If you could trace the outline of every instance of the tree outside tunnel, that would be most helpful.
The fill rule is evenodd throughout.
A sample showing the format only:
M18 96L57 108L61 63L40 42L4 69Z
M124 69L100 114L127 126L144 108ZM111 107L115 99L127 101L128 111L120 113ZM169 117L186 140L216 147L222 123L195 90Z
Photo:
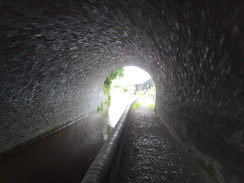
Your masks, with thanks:
M124 76L124 68L120 68L116 70L109 75L104 82L104 89L106 94L108 95L108 100L110 104L111 96L110 92L113 80L118 79L116 78L120 78Z
M107 95L107 99L104 101L102 101L100 107L99 105L99 110L102 110L103 112L104 105L109 106L110 106L111 100L111 87L113 80L117 79L115 78L123 77L124 75L124 69L122 68L120 68L116 70L111 73L105 80L103 86L104 93Z

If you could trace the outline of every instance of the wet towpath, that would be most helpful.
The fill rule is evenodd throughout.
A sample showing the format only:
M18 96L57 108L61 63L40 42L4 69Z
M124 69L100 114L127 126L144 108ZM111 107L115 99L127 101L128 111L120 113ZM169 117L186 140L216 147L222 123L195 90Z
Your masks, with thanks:
M141 105L140 108L132 109L130 118L127 124L127 134L124 147L122 152L121 163L118 172L116 183L207 183L186 150L174 139L166 128L150 107Z

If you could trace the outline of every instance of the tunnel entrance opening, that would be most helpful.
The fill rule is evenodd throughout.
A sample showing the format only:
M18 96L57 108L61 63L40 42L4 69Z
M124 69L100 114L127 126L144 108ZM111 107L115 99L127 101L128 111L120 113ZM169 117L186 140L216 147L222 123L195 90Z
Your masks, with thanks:
M111 97L110 102L108 109L108 115L111 127L114 127L117 123L124 110L129 103L137 99L137 103L150 106L154 111L155 106L156 90L156 88L154 82L149 74L141 68L133 66L127 66L119 69L122 69L122 74L118 77L115 78L111 83L110 91L108 92L110 96L108 97Z

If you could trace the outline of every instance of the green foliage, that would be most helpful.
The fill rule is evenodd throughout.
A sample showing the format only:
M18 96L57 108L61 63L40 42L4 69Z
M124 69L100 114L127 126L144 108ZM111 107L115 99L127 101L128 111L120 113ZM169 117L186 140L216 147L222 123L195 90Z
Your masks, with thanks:
M108 110L107 110L110 104L111 97L109 95L108 98L106 101L101 102L100 107L99 105L98 110L104 113L105 114L109 113L108 112Z
M129 90L125 88L122 88L121 91L126 92Z
M103 111L104 105L106 101L105 102L101 102L100 106L98 108L99 111Z
M122 86L120 85L115 85L112 87L116 88L120 88Z
M155 94L156 92L156 87L154 83L151 89Z
M111 85L113 80L119 78L119 77L123 77L124 75L124 68L120 68L116 70L109 75L104 82L104 87L110 90Z
M113 127L111 127L108 123L106 131L107 136L108 135L110 135L113 129Z
M105 103L107 105L109 106L110 105L111 97L110 91L111 89L112 82L113 80L124 76L124 68L120 68L116 70L109 75L104 82L104 92L107 94L108 98L105 102L101 103L101 106L98 108L101 110L100 108L103 108Z
M155 108L155 104L150 104L150 106L152 109L153 111Z
M142 103L138 103L138 102L134 104L132 108L135 109L139 107L139 105L140 107Z

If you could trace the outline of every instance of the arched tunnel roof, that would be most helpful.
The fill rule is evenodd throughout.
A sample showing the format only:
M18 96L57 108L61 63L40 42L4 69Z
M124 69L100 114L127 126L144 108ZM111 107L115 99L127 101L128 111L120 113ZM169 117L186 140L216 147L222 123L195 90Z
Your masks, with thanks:
M196 1L179 1L175 0L165 1L150 0L120 1L77 1L41 0L39 1L1 1L0 14L1 23L0 28L1 47L0 52L1 67L0 72L1 125L0 129L1 133L0 143L3 147L3 153L41 134L75 119L96 109L100 102L99 93L102 89L103 80L114 70L122 66L134 65L143 69L151 75L157 87L157 98L156 105L157 113L174 136L182 141L186 146L191 148L202 162L209 163L216 169L216 179L228 181L234 179L239 180L241 176L238 171L243 170L243 164L239 166L239 158L243 149L243 62L244 58L243 45L244 40L243 31L243 2L239 0L234 1L220 0L215 1L205 0L200 2ZM223 173L232 171L237 172L233 175ZM229 160L223 162L224 157ZM227 150L232 147L232 151Z
M144 25L145 19L134 16L148 16L143 8L137 7L128 14L128 10L130 3L126 2L114 3L91 3L87 2L79 3L70 1L69 3L58 3L53 5L53 2L44 4L38 3L29 4L33 7L27 15L24 8L12 14L3 10L7 16L4 22L11 23L8 27L9 31L7 36L2 39L5 44L2 56L7 56L10 58L4 64L4 73L2 79L4 81L1 96L4 98L16 98L29 96L30 92L34 97L51 96L56 94L60 94L59 87L62 91L71 89L71 86L75 86L79 90L79 85L84 86L83 82L88 78L89 82L99 79L96 83L100 83L115 69L127 65L137 65L148 71L153 61L152 57L154 53L152 42L150 39L150 32L147 27L139 28ZM8 84L9 80L15 81L15 90L11 91L12 85ZM18 18L12 19L15 13L20 13ZM22 81L16 81L19 77ZM141 26L137 27L136 22Z

